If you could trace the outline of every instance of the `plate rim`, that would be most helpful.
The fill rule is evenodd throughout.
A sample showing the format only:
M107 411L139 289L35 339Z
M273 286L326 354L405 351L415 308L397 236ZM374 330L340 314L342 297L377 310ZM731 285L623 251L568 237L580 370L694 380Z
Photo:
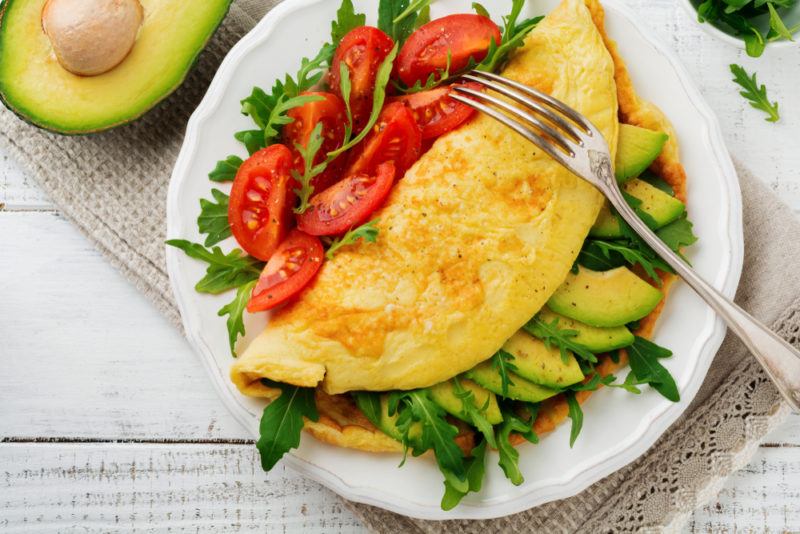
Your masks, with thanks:
M708 336L699 348L694 368L679 403L671 403L661 410L650 410L645 430L616 454L578 472L568 481L532 490L502 502L483 505L466 503L448 512L432 506L380 496L375 487L353 486L323 466L290 453L283 460L287 465L349 500L378 507L410 517L433 520L452 519L489 519L505 516L577 494L596 482L636 460L680 417L695 396L726 333L724 322L718 316ZM729 202L723 204L723 214L727 216L731 259L727 272L722 269L711 283L729 297L734 296L741 275L744 253L741 192L736 172L726 147L718 120L674 52L646 30L633 12L618 0L602 0L603 8L615 11L624 18L654 50L668 61L687 96L705 123L708 143L723 180ZM274 25L284 17L299 9L321 3L326 0L285 0L274 8L251 30L234 45L222 61L204 97L189 119L184 139L170 179L167 200L167 236L177 235L181 212L179 192L181 181L190 178L188 167L198 147L198 138L202 125L220 106L224 91L244 58L271 35ZM243 414L231 388L226 386L209 348L203 341L178 284L180 250L165 245L167 269L171 288L176 300L187 339L202 361L221 399L236 420L249 430L251 421Z

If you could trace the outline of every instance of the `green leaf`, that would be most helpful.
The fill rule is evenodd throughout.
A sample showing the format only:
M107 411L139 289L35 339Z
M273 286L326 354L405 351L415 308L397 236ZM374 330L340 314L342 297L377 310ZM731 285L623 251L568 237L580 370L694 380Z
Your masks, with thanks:
M345 152L357 144L367 136L377 121L383 106L386 96L386 87L393 69L394 61L398 51L398 45L396 44L380 66L376 75L375 86L373 94L373 105L369 119L366 125L360 133L354 138L344 143L340 148L328 153L328 161Z
M337 12L337 19L331 23L331 41L333 45L337 46L343 37L352 30L360 26L364 26L366 22L366 16L363 14L356 14L351 0L343 0Z
M231 236L231 230L228 218L228 214L229 196L221 191L212 188L212 195L216 203L206 199L200 199L201 212L197 220L198 227L200 232L207 235L204 245L207 247L214 245Z
M324 100L324 97L317 95L301 95L289 98L283 94L278 100L275 106L271 109L266 121L264 128L265 144L272 144L280 134L282 127L294 121L287 114L290 110L304 105L311 102Z
M487 9L481 4L477 2L473 2L472 5L472 9L479 15L489 18L491 18L491 17Z
M559 348L562 359L566 362L568 352L571 352L583 360L593 363L598 361L594 353L572 340L579 333L575 330L559 328L559 319L555 318L550 324L543 320L536 315L522 327L525 331L543 341L548 349L554 346Z
M572 448L582 428L583 422L583 412L579 402L575 396L575 393L571 391L564 392L564 394L568 404L568 415L571 420L570 445L570 448Z
M381 407L380 394L378 393L362 391L353 392L352 395L356 403L356 405L370 422L377 427L380 425L381 415Z
M475 68L482 71L495 72L506 62L510 53L517 48L523 45L526 37L536 26L543 17L536 17L527 19L517 24L517 20L525 4L525 0L512 0L512 8L510 14L503 18L504 26L501 36L501 43L492 42L486 56Z
M302 175L293 169L292 174L295 180L299 183L301 187L294 190L298 197L298 205L294 208L294 212L298 214L304 213L309 208L309 200L314 191L312 183L313 178L320 174L327 165L327 161L315 166L314 161L323 143L322 130L323 126L323 122L318 122L310 134L308 142L305 146L296 143L295 147L302 157L304 164L304 171Z
M698 239L693 232L693 225L688 219L686 215L669 224L663 227L656 232L657 236L670 248L676 252L680 252L681 247L689 246L695 243Z
M462 408L462 413L483 436L488 443L494 448L496 448L495 438L492 424L487 419L486 412L488 405L488 398L485 406L478 406L473 392L463 387L457 376L451 379L453 386L454 395L461 400Z
M501 378L501 390L504 397L508 397L508 390L509 386L514 385L509 376L509 374L517 370L517 368L513 361L515 359L513 355L502 349L500 349L492 357L491 362L492 368L497 371Z
M252 155L259 150L266 147L264 132L263 130L247 130L234 133L234 138L244 144L249 154Z
M786 26L771 1L766 3L769 11L769 16L770 28L778 35L785 40L794 41L792 34Z
M535 419L535 414L530 422L526 422L511 411L504 411L504 421L499 427L496 434L497 448L499 455L499 464L508 479L515 485L520 485L524 480L518 465L519 457L519 453L516 449L510 442L510 436L512 432L518 433L530 441L536 443L538 439L532 429L533 422Z
M430 0L414 0L412 3L407 0L379 0L378 9L378 28L383 31L393 39L396 43L401 45L415 29L417 21L424 12L420 13L430 2Z
M225 159L218 161L214 169L208 175L210 180L217 182L233 181L239 168L243 162L241 158L232 154Z
M669 400L677 403L680 399L680 395L673 377L666 368L662 366L658 360L672 356L671 351L643 338L636 336L634 344L626 349L628 353L631 370L638 381L647 383Z
M232 355L236 357L235 346L236 342L239 336L245 336L245 329L243 319L243 314L257 280L254 280L238 287L237 292L233 300L218 311L218 316L222 317L228 315L226 322L228 333L230 350Z
M672 269L655 255L651 256L623 241L616 242L597 240L587 240L579 255L579 263L585 267L594 270L608 270L608 268L600 268L604 261L613 268L620 266L620 258L626 263L632 265L640 265L646 273L656 284L661 285L661 281L655 268L668 271Z
M412 29L415 30L431 21L430 14L430 5L426 4L420 9L415 21Z
M753 108L763 111L769 116L765 119L769 122L777 122L780 118L777 102L771 103L768 98L766 87L763 84L759 86L755 72L750 77L743 67L736 64L731 64L730 69L734 76L733 81L742 87L745 90L740 92L741 96L748 100Z
M361 240L366 243L376 243L379 231L376 225L379 219L374 219L354 229L349 230L345 235L340 238L333 240L328 247L326 254L326 260L332 260L340 248L352 245Z
M431 0L412 0L409 4L407 8L398 15L392 20L392 24L396 26L397 25L409 17L413 15L416 17L417 12L430 5Z
M449 481L451 477L445 476L445 492L442 498L441 507L445 511L450 510L457 506L463 498L469 492L479 492L482 486L482 482L485 474L485 463L486 441L481 441L478 445L473 448L471 452L471 456L466 462L467 482L468 484L467 491L462 491Z
M270 471L286 453L299 445L301 433L304 425L303 417L318 422L319 417L315 402L313 388L305 388L264 380L265 384L270 387L279 388L281 392L280 396L268 404L264 410L260 424L260 437L256 444L261 457L262 468L266 471Z
M241 250L235 249L226 255L218 246L210 250L201 245L184 240L168 240L166 244L183 250L188 256L208 263L206 274L195 287L198 292L216 294L239 287L258 278L263 269L264 263L243 254Z

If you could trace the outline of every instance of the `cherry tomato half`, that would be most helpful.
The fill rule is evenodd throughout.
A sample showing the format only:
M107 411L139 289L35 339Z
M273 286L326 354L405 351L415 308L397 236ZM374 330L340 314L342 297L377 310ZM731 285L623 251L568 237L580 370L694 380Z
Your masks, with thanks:
M284 302L298 293L311 281L321 267L324 255L324 250L319 239L294 229L280 245L270 257L255 286L247 306L248 312L255 312L268 310Z
M338 46L331 65L329 83L332 91L342 98L340 86L340 66L343 62L349 69L351 85L350 103L354 124L354 133L358 133L364 126L368 120L372 107L373 95L377 71L381 64L389 54L394 46L393 40L386 34L377 28L366 26L361 26L352 30L343 37Z
M241 165L234 180L229 201L228 219L234 236L241 247L249 254L264 261L268 260L284 237L291 222L291 211L295 196L290 187L291 182L292 154L284 145L276 144L256 152Z
M345 106L342 100L335 94L324 92L305 92L301 95L312 95L322 97L323 100L313 101L289 110L286 115L294 120L283 128L283 139L293 153L294 167L298 173L303 174L305 165L301 156L295 145L306 146L317 123L322 123L322 136L323 142L314 159L314 165L318 164L326 158L327 153L336 149L342 145L345 133L346 115ZM322 191L334 183L340 177L342 168L346 162L345 158L337 157L328 166L324 171L312 179L312 185L316 191Z
M475 112L474 109L449 97L452 87L446 86L396 98L395 101L403 102L409 107L421 131L423 141L432 139L456 128L473 116ZM481 89L480 84L468 82L460 85L477 90Z
M456 73L468 66L471 57L478 63L485 58L492 40L499 44L501 40L501 34L497 25L488 18L477 14L455 14L434 20L422 26L410 35L399 52L396 62L396 72L401 81L410 87L418 81L425 82L431 73L437 73L447 68L448 52L450 55L450 73Z
M395 175L395 165L388 161L378 166L374 174L359 174L351 175L311 198L308 210L298 216L298 228L311 235L339 235L366 221L373 212L381 206L391 190Z
M344 176L356 174L372 174L381 163L390 161L394 163L396 176L401 178L406 171L421 155L422 134L412 113L408 106L401 102L395 102L387 105L382 111L373 129L353 151L349 159L349 164Z

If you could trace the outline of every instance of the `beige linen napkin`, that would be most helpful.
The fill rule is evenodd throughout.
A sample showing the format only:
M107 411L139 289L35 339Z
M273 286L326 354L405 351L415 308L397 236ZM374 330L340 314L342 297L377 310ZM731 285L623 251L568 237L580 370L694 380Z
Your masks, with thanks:
M65 214L96 244L103 254L179 328L180 321L167 280L164 257L166 191L171 170L180 147L188 116L197 105L224 54L276 1L239 0L180 90L142 120L110 132L86 137L66 137L45 133L21 121L4 108L0 113L0 143L38 182ZM762 437L786 417L788 410L763 372L735 338L727 336L696 399L686 412L646 454L630 465L573 497L498 520L432 522L409 519L365 505L346 503L375 532L440 532L469 533L530 531L569 532L629 531L642 529L669 530L681 527L693 510L715 496L728 476L748 462ZM776 329L785 339L800 343L800 239L800 222L763 184L740 166L739 171L744 198L745 262L737 302Z

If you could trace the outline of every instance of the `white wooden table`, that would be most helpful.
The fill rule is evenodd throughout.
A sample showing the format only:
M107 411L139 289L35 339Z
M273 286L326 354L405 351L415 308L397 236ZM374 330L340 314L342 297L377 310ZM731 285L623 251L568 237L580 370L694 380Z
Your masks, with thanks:
M101 531L191 531L360 532L364 529L332 493L282 468L262 474L252 442L218 400L198 360L182 337L102 258L5 154L0 153L0 284L0 532ZM800 48L774 52L757 61L712 39L692 25L675 0L628 0L652 29L676 49L718 115L732 154L746 162L788 202L800 212ZM749 466L732 478L716 501L695 513L687 531L800 531L800 416L796 416L769 437ZM781 105L783 120L777 125L768 124L737 95L726 66L733 61L755 70Z

